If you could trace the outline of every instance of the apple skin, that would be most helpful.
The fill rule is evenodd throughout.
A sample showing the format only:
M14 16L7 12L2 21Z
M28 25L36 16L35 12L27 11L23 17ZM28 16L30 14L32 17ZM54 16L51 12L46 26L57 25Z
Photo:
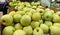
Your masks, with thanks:
M33 31L32 27L30 26L26 26L28 27L24 27L23 29L26 33L26 35L31 35Z
M22 30L17 30L12 34L15 35L26 35L26 32Z
M8 26L4 28L2 32L2 35L13 35L13 34L15 30L15 28L11 26Z
M11 15L12 17L17 13L14 11L12 11L8 14Z
M23 11L17 11L16 14L19 14L23 16L24 14L25 16L25 12Z
M40 25L43 24L43 20L41 20L43 19L39 20Z
M34 28L39 27L40 23L36 21L32 21L31 24L32 28Z
M23 15L20 21L23 26L28 26L31 22L31 17L28 15Z
M44 25L45 23L48 27L52 26L52 22L50 21L45 21L45 22Z
M52 12L48 11L45 13L44 12L43 19L47 21L51 21L53 17L53 16Z
M38 27L39 28L35 28L33 31L33 35L44 35L44 33L42 29Z
M41 24L40 27L43 31L44 33L48 33L49 31L49 27L47 25L43 24Z
M16 30L22 29L23 28L21 24L20 23L16 23L14 27L15 27Z
M42 6L38 6L38 8L43 9L45 8Z
M60 23L55 23L52 25L60 28Z
M31 17L32 17L32 13L30 12L26 12L26 14L30 16Z
M36 8L36 11L40 13L41 15L41 17L44 13L44 9Z
M42 18L41 17L40 13L36 12L37 13L33 13L32 18L32 20L37 21L38 21Z
M7 15L4 15L1 17L1 21L3 25L8 26L12 25L13 23L13 17L11 15L5 14Z
M19 14L15 14L13 18L14 20L14 22L20 22L20 20L22 16Z
M60 16L59 15L55 13L54 15L53 13L53 22L56 23L60 23Z
M51 26L50 29L50 34L53 35L60 35L60 28L55 26Z
M51 9L47 8L46 7L45 12L50 11L50 10Z

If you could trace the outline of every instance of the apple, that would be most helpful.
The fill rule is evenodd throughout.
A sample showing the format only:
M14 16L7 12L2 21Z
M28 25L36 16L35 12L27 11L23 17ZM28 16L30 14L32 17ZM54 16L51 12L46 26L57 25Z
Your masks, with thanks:
M15 14L13 18L14 20L14 22L20 22L20 20L22 16L19 14Z
M25 15L25 11L17 11L16 14Z
M39 11L42 16L44 14L44 10L39 8L36 9L36 10L38 13Z
M14 3L12 1L11 3L10 1L9 6L14 7Z
M36 9L37 7L36 6L32 6L32 9Z
M1 21L3 25L7 26L12 25L13 21L13 17L12 16L7 14L8 15L4 15L1 17Z
M26 35L26 32L22 30L17 30L12 34L15 35Z
M12 17L17 13L14 11L12 11L8 14L11 15Z
M58 23L60 23L60 15L59 15L55 13L54 15L53 13L53 22Z
M18 0L12 0L12 2L16 2Z
M39 20L40 25L43 24L43 20L41 20L43 19Z
M44 25L45 23L48 27L52 26L52 22L50 21L45 21L45 22Z
M25 6L30 8L31 7L30 3L26 3L25 1Z
M35 6L35 2L31 2L31 6Z
M45 12L50 11L50 10L51 9L47 8L46 7Z
M32 21L31 24L32 28L34 28L39 27L40 23L36 21Z
M30 11L32 14L37 12L36 11L35 9L31 9Z
M23 15L20 21L23 26L28 26L31 22L31 17L28 15Z
M60 23L55 23L52 25L60 28Z
M36 6L39 6L40 4L39 0L38 2L35 2Z
M14 27L10 26L8 26L4 28L2 32L2 35L13 35L14 31L15 31Z
M22 11L24 7L25 6L19 6L18 9L18 11Z
M38 21L42 18L41 17L40 13L36 12L37 13L33 13L32 18L32 20L37 21Z
M30 12L26 12L26 14L32 17L32 13Z
M16 23L14 27L15 27L16 30L22 29L23 28L21 24L20 23Z
M39 5L38 8L43 9L44 9L44 7Z
M41 24L40 27L43 31L44 33L48 33L49 31L49 27L47 25L43 24Z
M24 27L23 29L26 33L27 35L31 35L33 31L32 27L30 26L26 26L28 27Z
M39 28L35 28L33 31L33 35L44 35L44 33L42 29L38 27Z
M50 29L50 34L53 35L60 35L60 28L55 26L51 26Z
M23 11L27 12L31 12L29 11L33 8L24 7L23 10Z
M43 19L47 21L51 21L53 17L53 16L52 12L49 11L45 13L44 12Z

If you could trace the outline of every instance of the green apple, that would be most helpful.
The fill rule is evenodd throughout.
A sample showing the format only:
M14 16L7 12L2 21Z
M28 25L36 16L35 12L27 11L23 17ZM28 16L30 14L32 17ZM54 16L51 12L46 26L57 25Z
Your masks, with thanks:
M31 24L32 28L34 28L39 27L40 23L36 21L32 21Z
M60 15L60 12L56 12L56 14Z
M30 11L32 14L37 12L36 11L35 9L31 9Z
M19 6L18 9L18 11L22 11L24 7L25 6Z
M2 35L13 35L14 31L15 31L14 27L10 26L8 26L4 28L2 32Z
M42 18L41 17L40 13L36 12L37 13L33 13L32 18L32 20L37 21L38 21Z
M23 15L20 21L23 26L28 26L31 22L31 17L28 15Z
M25 6L30 8L31 7L30 3L25 3Z
M16 14L24 15L25 13L25 11L17 11Z
M16 2L18 0L12 0L12 2Z
M34 6L35 6L35 2L31 2L31 5Z
M37 8L36 10L38 13L39 11L42 16L44 13L44 9Z
M15 27L16 30L21 29L23 28L21 24L20 23L16 23L14 27Z
M50 21L45 21L45 22L44 25L45 23L48 27L52 26L52 22Z
M38 8L43 9L44 9L44 7L39 5Z
M23 29L26 33L27 35L31 35L33 31L32 27L30 26L26 26L28 27L24 27Z
M36 6L39 6L40 4L39 0L38 2L35 2Z
M39 28L35 28L33 31L33 35L44 35L44 33L42 29L38 27Z
M43 24L43 20L39 20L39 23L42 24Z
M32 13L30 12L26 12L26 14L32 17Z
M50 34L53 35L60 35L60 28L55 26L51 26L50 29Z
M17 30L12 34L15 35L26 35L26 32L22 30Z
M37 7L36 6L32 6L32 9L36 9Z
M17 13L14 11L12 11L8 14L11 15L12 17Z
M12 16L7 14L8 15L4 15L1 17L1 21L3 25L7 26L12 25L13 21L13 17Z
M53 14L53 22L58 23L60 23L60 15L56 14Z
M43 15L43 19L47 21L51 21L53 17L53 16L52 12L49 11L47 12Z
M43 24L41 24L40 27L43 31L44 33L48 33L49 31L49 27L47 25Z
M9 6L14 7L14 3L12 1L11 3L10 1Z
M23 11L27 12L31 12L29 11L33 8L24 7L23 10Z
M20 20L22 16L19 14L15 14L13 18L14 20L14 22L20 22Z
M50 10L51 9L47 8L46 7L45 12L50 11Z
M55 23L52 25L60 28L60 23Z

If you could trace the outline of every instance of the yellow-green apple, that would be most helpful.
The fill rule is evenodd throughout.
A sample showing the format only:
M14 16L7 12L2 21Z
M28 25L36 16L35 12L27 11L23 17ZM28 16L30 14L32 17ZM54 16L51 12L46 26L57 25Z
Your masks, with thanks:
M36 21L32 21L31 24L32 28L34 28L39 27L40 23Z
M23 29L26 33L26 35L31 35L33 32L33 30L31 26L26 26L28 27L24 27Z
M12 16L7 14L8 15L4 15L1 17L1 21L3 25L8 26L13 24L13 17Z
M31 22L31 17L28 15L23 15L20 21L23 26L28 26Z
M43 31L44 33L48 33L49 31L49 27L47 25L43 24L41 24L40 27Z
M33 31L33 35L44 35L44 33L42 29L38 27L39 28L35 28Z
M8 26L4 28L2 32L2 35L13 35L13 34L15 30L15 28L11 26Z
M16 30L22 29L23 28L21 24L20 23L16 23L14 27L15 27Z

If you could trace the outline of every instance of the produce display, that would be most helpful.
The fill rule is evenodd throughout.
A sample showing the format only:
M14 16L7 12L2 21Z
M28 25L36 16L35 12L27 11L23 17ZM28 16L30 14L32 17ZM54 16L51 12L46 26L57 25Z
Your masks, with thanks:
M49 35L47 34L52 35L60 35L60 12L58 12L54 13L54 11L48 8L46 8L42 6L41 5L39 1L37 2L22 2L18 0L19 1L14 0L13 1L9 3L9 6L13 8L14 10L7 14L2 16L1 19L2 24L5 26L2 31L2 35Z

